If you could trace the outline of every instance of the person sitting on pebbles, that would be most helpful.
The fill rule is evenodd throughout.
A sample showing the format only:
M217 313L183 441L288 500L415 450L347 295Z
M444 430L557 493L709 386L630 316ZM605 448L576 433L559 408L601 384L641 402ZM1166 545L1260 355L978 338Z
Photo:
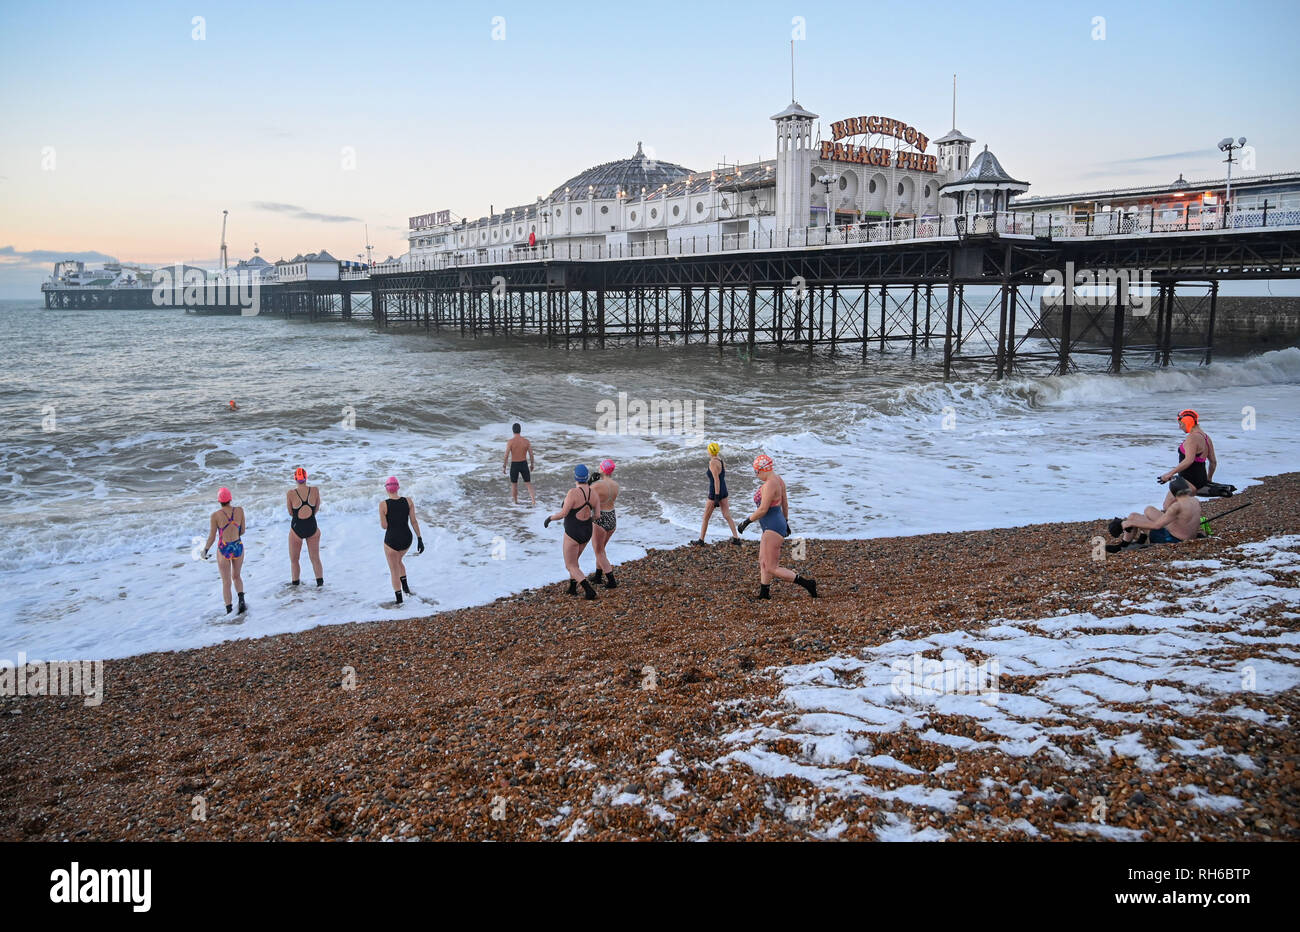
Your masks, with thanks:
M1175 475L1168 484L1173 500L1163 512L1154 506L1146 507L1144 514L1131 513L1127 519L1113 518L1108 527L1111 536L1120 539L1117 543L1105 545L1106 552L1115 553L1132 544L1159 543L1177 543L1197 536L1201 525L1202 509L1192 484L1180 475Z

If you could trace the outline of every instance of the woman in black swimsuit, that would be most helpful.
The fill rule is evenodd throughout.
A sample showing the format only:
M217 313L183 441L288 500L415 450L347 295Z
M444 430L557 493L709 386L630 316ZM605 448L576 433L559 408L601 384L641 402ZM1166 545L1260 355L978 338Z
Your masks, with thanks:
M412 527L418 544L417 554L423 553L424 547L414 507L410 498L398 495L399 484L397 478L389 476L385 485L388 497L380 503L379 509L381 526L385 529L384 550L390 573L396 603L400 605L403 601L403 592L410 594L403 558L412 543Z
M315 574L317 587L323 586L323 569L319 551L320 534L315 515L321 504L319 488L307 485L307 471L301 465L295 469L294 478L297 486L286 493L286 501L291 517L291 529L288 537L291 566L291 585L300 585L300 558L303 542L307 545L311 564Z
M592 536L593 521L601 516L599 486L588 486L590 474L585 464L574 467L575 486L568 491L559 511L545 519L544 528L553 521L564 519L563 554L565 565L570 577L568 594L575 595L580 584L586 599L595 600L596 592L579 567L579 558Z

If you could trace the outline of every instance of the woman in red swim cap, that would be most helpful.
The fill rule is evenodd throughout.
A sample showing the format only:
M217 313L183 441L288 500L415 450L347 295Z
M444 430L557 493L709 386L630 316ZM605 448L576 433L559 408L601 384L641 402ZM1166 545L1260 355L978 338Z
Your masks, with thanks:
M315 574L317 587L323 586L323 569L320 553L321 534L315 515L321 504L320 487L308 485L308 474L304 467L300 466L295 469L293 476L296 486L286 492L286 503L291 516L291 527L288 539L291 568L291 585L297 586L300 582L300 557L304 542L308 548L309 558Z

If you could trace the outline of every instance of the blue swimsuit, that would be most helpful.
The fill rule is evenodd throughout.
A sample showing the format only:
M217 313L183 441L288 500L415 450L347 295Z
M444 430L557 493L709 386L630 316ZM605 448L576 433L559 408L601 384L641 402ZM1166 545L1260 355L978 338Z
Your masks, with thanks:
M780 505L774 504L759 518L759 523L764 531L775 531L783 537L789 536L789 528Z

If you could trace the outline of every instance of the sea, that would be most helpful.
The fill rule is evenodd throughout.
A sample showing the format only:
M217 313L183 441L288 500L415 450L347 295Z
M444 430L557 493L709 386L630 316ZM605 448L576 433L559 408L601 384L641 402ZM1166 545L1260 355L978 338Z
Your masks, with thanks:
M1177 463L1178 410L1195 407L1219 454L1217 480L1243 487L1300 463L1300 348L1131 371L1115 377L1098 371L991 378L986 370L943 381L938 349L827 353L676 345L563 350L529 338L468 338L377 331L363 323L188 315L181 310L47 310L35 300L0 302L5 351L0 367L0 660L105 659L307 629L318 625L420 616L564 580L560 526L542 527L572 483L572 467L612 458L622 490L610 556L616 564L697 538L707 489L707 443L721 443L736 516L744 515L756 484L750 463L758 453L770 454L787 482L795 537L864 539L1064 521L1103 520L1163 500L1154 478ZM246 511L244 579L249 611L226 615L216 562L199 556L222 485ZM414 501L427 550L406 559L413 598L395 607L383 553L378 507L391 474ZM286 493L300 464L319 488L325 586L317 590L304 549L301 588L290 587ZM537 507L512 503L502 465L511 423L517 420L535 447ZM724 541L729 531L716 515L709 540ZM718 583L750 588L750 575Z

